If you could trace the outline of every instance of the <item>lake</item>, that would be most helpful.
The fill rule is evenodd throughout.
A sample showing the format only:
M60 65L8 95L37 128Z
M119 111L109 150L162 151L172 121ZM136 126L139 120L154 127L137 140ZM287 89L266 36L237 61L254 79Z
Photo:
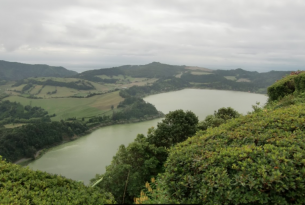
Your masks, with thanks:
M59 174L68 178L82 181L86 184L89 184L89 180L97 174L101 174L105 172L105 167L111 163L112 158L116 153L121 144L127 145L134 140L139 132L146 135L148 128L155 126L162 120L162 118L143 122L120 125L114 125L98 129L89 134L78 139L58 146L53 148L37 160L27 165L34 170L40 170L55 174ZM264 105L267 101L268 97L265 95L242 92L215 90L185 89L184 90L147 96L144 100L153 104L159 110L165 114L178 109L191 110L198 116L199 120L204 120L207 115L212 114L221 107L231 107L243 114L253 110L251 106L260 101L260 105Z

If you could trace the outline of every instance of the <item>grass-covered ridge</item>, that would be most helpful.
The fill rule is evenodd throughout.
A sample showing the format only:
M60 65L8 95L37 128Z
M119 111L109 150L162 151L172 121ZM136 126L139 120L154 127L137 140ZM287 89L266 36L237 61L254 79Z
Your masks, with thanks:
M111 204L115 203L111 194L105 193L100 193L97 189L85 186L82 182L78 182L56 175L49 174L45 172L37 171L33 171L28 168L24 168L20 166L5 162L0 155L0 204L67 204L94 204L98 205L103 204Z
M216 128L209 128L205 131L200 131L193 137L171 148L165 166L165 172L158 175L157 188L147 194L151 197L143 203L188 203L211 204L305 204L305 101L302 89L297 88L294 95L288 95L279 101L270 100L269 105L261 109L256 107L255 112L229 121ZM300 80L296 84L302 88L303 74L286 77L272 86L275 87L283 82L289 81L293 78Z

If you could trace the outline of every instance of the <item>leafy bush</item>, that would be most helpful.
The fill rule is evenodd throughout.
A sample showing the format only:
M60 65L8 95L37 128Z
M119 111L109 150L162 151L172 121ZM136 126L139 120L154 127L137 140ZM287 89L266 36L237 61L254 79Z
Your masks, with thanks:
M302 72L298 74L294 79L295 83L295 87L298 94L305 92L305 72Z
M107 193L101 193L96 189L90 187L86 187L83 183L67 179L61 176L49 174L45 172L37 171L33 171L28 168L22 168L21 166L8 163L2 160L0 155L0 177L1 181L0 186L0 204L64 204L68 205L81 204L113 204L115 202L111 194Z
M165 203L193 203L218 204L305 204L305 198L305 130L305 112L304 105L299 104L280 109L262 111L231 120L217 128L208 129L205 135L198 131L197 135L177 145L171 149L165 167L165 173L159 175L159 191L155 190L154 198L146 203L158 202L157 196Z
M268 92L269 100L272 101L277 100L287 95L292 94L295 90L295 85L294 78L297 76L295 75L290 75L278 81L272 85L273 86L268 87L267 92Z

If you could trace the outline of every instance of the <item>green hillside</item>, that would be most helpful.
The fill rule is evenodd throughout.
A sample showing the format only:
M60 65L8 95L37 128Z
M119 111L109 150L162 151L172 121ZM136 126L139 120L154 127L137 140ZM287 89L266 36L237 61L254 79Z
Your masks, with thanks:
M51 66L47 65L35 64L35 65L20 63L15 62L11 62L0 60L0 80L18 80L27 78L32 77L69 77L77 74L77 72L68 70L62 67Z
M196 135L173 147L169 151L169 155L166 161L164 173L158 175L157 181L146 185L147 188L136 201L144 203L185 203L208 204L305 204L305 119L305 72L294 72L290 75L268 88L269 102L264 108L254 107L254 111L247 115L230 120L218 127L197 132Z
M128 65L117 67L87 71L86 71L74 77L101 83L118 84L126 84L131 83L133 79L138 78L132 82L139 81L146 82L149 84L148 80L153 78L158 79L172 78L173 77L180 79L190 84L188 87L229 90L243 91L261 93L267 93L267 87L273 84L276 80L281 78L286 75L289 75L290 72L286 71L272 71L263 73L259 73L255 71L247 71L239 68L232 70L212 70L203 68L186 66L179 66L164 64L156 62L144 65ZM136 84L142 86L147 84Z

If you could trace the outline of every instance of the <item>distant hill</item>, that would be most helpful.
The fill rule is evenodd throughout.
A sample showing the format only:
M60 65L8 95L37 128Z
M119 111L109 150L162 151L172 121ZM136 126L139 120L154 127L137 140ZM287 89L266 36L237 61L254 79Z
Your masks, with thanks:
M68 70L63 67L58 67L40 64L33 64L35 65L21 63L13 62L11 62L0 60L0 80L19 80L31 77L69 77L77 74L77 72Z
M122 83L122 79L128 80L130 78L154 79L169 78L174 77L178 78L186 83L190 83L191 87L202 88L228 90L233 90L250 92L267 93L267 87L273 84L277 80L285 76L290 74L290 71L271 71L263 73L259 73L255 71L247 71L240 68L229 70L212 70L204 67L188 66L181 66L164 64L157 62L153 62L145 65L127 65L110 68L86 71L75 76L75 77L100 83L109 83L111 84Z
M143 65L126 65L117 67L102 69L86 71L82 73L77 75L80 78L95 81L102 81L97 77L100 75L114 76L121 75L129 76L137 78L157 78L168 77L176 75L180 73L185 70L185 66L180 66L164 64L158 62L154 62L149 64Z

